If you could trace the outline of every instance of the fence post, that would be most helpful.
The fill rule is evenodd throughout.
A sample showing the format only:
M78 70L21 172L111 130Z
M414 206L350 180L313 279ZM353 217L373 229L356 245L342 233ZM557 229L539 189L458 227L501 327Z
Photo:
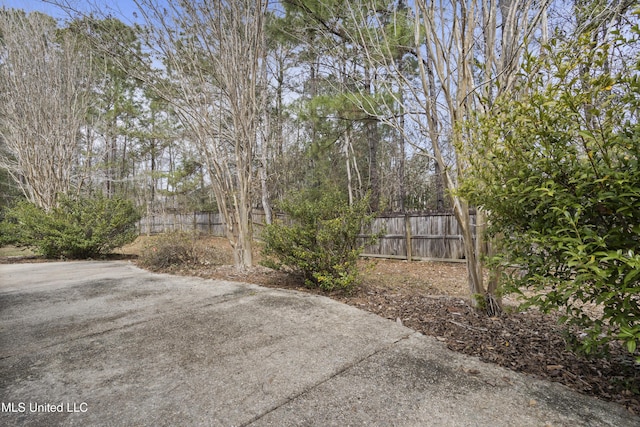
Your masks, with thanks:
M412 237L410 219L409 214L405 213L404 217L405 227L406 250L406 254L407 258L408 261L412 261Z

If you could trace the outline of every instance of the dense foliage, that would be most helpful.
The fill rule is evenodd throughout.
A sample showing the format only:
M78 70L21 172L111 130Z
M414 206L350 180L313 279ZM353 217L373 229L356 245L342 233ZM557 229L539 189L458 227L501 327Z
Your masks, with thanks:
M609 341L624 340L629 352L637 354L640 337L640 127L638 120L640 101L640 59L632 46L638 41L619 38L596 46L587 37L577 42L562 46L551 46L541 59L530 57L526 64L520 96L515 99L502 99L496 115L480 118L481 128L472 178L466 183L466 193L471 200L489 212L492 233L497 240L498 256L493 260L494 266L504 272L507 285L514 289L533 290L527 304L538 306L545 311L560 309L563 321L576 325L583 331L575 345L590 355L606 348ZM636 55L614 73L611 58L613 48Z
M10 243L20 246L32 247L38 253L48 258L71 258L76 259L100 256L108 253L117 248L133 241L138 235L136 225L141 216L131 202L121 199L98 196L74 199L61 197L57 206L48 211L28 202L22 202L7 211L2 226L2 243Z
M263 253L266 257L265 265L274 268L286 267L303 278L307 286L320 288L325 290L348 289L357 284L358 272L356 262L363 246L357 244L358 237L364 224L372 219L367 213L369 201L365 198L350 206L337 191L319 191L307 190L290 197L279 206L286 216L286 221L278 221L266 227L262 237L265 242Z

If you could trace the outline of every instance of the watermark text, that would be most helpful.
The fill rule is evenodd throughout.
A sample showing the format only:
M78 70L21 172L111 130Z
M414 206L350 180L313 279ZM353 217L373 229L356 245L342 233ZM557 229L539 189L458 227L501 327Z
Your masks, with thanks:
M5 413L85 413L89 410L87 402L58 402L54 403L30 402L0 402L0 412Z

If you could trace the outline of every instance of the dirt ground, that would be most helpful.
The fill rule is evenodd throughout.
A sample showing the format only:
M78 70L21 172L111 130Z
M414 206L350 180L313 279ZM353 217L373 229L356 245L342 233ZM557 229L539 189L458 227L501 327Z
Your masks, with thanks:
M258 266L244 273L240 273L230 265L194 264L176 266L162 270L168 273L247 282L270 287L285 288L322 294L403 324L426 335L434 336L452 350L477 357L484 361L565 385L582 393L621 404L634 414L640 414L640 367L621 346L613 346L607 359L588 358L567 349L567 332L557 324L557 315L544 315L534 310L516 311L517 301L511 297L505 298L505 313L498 317L488 317L472 309L468 302L465 265L456 263L412 262L376 259L361 260L362 281L360 285L349 294L337 292L327 294L320 291L306 288L296 279L285 273ZM149 240L142 238L120 251L117 256L136 259ZM225 239L209 238L206 244L227 251L228 245ZM17 258L0 257L0 262L17 262Z

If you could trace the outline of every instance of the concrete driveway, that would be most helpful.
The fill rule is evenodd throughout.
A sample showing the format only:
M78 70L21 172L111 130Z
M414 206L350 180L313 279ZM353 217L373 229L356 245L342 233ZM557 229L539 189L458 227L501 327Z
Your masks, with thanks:
M357 426L639 426L640 420L616 405L579 395L560 385L543 382L448 351L442 344L391 321L323 297L290 291L263 288L253 285L147 273L126 262L70 262L0 265L0 425L157 426Z

